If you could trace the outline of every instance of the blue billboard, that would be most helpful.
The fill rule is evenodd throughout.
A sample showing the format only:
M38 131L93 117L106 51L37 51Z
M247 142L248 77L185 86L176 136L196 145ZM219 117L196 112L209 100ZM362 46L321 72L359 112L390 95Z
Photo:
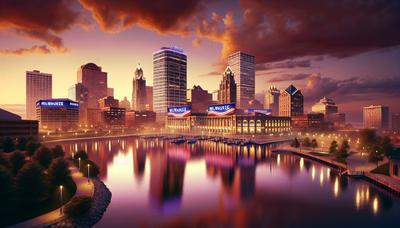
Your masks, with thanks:
M208 115L213 115L220 116L234 114L235 112L235 104L217 104L219 105L214 105L208 106Z
M257 113L267 115L271 115L272 111L272 109L248 109L247 108L246 113L250 114L253 113Z
M68 99L51 99L47 100L40 100L36 102L36 106L38 107L45 108L66 108L79 109L79 103Z
M183 117L187 116L191 114L191 106L189 105L185 105L187 106L170 107L169 107L167 111L168 111L168 116L177 117Z

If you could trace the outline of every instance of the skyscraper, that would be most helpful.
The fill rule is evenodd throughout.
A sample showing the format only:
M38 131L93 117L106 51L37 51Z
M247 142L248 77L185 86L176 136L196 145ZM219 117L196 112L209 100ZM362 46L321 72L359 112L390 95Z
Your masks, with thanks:
M236 94L237 98L236 107L242 109L248 108L249 101L255 99L255 58L253 55L247 54L239 51L232 54L228 57L228 64L231 68L233 72L235 77L235 81L237 85L237 92Z
M377 106L371 105L372 106L364 107L363 110L363 116L364 128L384 129L388 129L389 127L389 108L385 106L381 106L381 105Z
M146 110L146 103L147 99L146 92L146 81L143 72L143 70L140 65L138 65L135 71L135 76L133 80L132 103L132 109L137 111L141 111Z
M153 97L153 109L157 114L157 121L164 121L168 107L186 105L187 73L187 57L183 50L176 47L163 47L154 53L153 54L153 74L154 78Z
M218 99L219 103L223 104L226 103L237 103L237 86L235 82L235 78L234 74L229 66L228 66L225 71L224 70L223 76L218 93Z
M276 86L272 86L266 91L264 99L264 108L267 109L272 109L272 115L279 115L279 99L280 93L279 89L276 88Z
M87 124L87 112L88 94L88 90L82 83L78 83L70 87L68 92L69 94L69 99L70 99L79 103L79 123L82 124Z
M39 71L36 70L32 71L26 71L26 119L37 120L36 111L36 101L43 99L48 99L52 98L52 75L47 73L42 73Z
M102 98L107 96L107 72L102 72L102 68L93 63L89 63L84 65L79 68L77 73L78 83L82 83L86 87L88 91L88 97L87 108L93 109L94 108L98 108L98 100Z
M303 105L303 96L300 90L299 90L291 84L290 86L281 92L279 99L279 116L285 116L290 117L294 116L303 115L304 110Z

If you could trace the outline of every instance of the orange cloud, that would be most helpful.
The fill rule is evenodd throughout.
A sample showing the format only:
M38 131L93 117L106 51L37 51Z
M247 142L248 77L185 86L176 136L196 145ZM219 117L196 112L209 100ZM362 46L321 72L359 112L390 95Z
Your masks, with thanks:
M35 45L30 48L21 48L13 50L7 49L3 49L5 50L0 49L0 55L19 55L34 54L47 54L51 53L50 49L45 45L39 46Z

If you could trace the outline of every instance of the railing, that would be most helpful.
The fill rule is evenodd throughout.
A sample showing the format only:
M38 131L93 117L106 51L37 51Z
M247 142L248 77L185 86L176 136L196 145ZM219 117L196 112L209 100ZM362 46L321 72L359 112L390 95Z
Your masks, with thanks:
M366 177L372 181L374 181L397 193L400 193L400 186L390 182L386 180L368 172L365 172L364 175Z

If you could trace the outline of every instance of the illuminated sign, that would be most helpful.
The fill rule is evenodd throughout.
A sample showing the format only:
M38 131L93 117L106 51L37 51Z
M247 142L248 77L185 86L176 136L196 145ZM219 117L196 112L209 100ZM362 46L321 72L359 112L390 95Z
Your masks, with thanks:
M77 102L72 101L68 100L39 100L36 104L36 106L44 108L79 108L79 103Z
M253 113L257 113L267 115L271 115L272 111L272 109L248 109L247 108L246 113L250 114Z
M235 104L221 104L217 105L212 105L208 107L208 115L215 115L219 116L226 115L234 114L235 112Z
M177 117L183 117L187 116L191 114L191 106L189 105L185 106L173 107L168 108L168 116Z

